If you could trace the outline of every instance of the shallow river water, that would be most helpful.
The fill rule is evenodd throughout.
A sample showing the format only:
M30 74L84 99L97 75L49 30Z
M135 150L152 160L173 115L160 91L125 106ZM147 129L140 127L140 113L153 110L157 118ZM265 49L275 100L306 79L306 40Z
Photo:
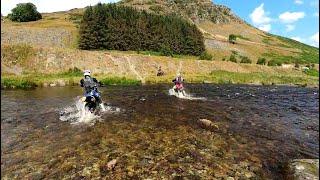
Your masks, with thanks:
M188 84L187 92L198 98L190 99L181 99L168 95L168 91L171 85L162 85L127 87L114 86L101 88L103 99L107 106L113 109L102 114L94 124L76 123L61 120L59 112L75 104L75 98L82 94L82 89L78 87L66 87L42 88L27 91L19 90L1 90L1 179L128 179L226 179L231 176L240 179L284 179L286 172L286 161L297 158L319 158L319 89L279 86L253 86ZM199 119L209 119L215 124L214 128L205 128L199 123ZM117 162L113 168L108 167L108 161Z

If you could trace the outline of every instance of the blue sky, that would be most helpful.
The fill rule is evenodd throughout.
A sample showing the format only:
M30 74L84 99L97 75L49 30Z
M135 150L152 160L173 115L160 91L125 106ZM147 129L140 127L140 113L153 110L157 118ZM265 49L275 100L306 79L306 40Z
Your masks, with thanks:
M307 44L319 47L319 0L214 0L214 4L220 4L225 5L231 8L233 12L249 23L260 29L270 32L270 33L292 38Z
M220 4L225 5L231 8L233 12L249 23L260 29L267 31L271 33L295 39L304 43L319 47L319 0L212 0L216 4ZM68 10L74 8L80 8L89 5L93 5L99 2L105 3L110 2L116 2L120 0L1 0L1 13L6 16L17 3L31 2L35 4L40 12L50 12Z

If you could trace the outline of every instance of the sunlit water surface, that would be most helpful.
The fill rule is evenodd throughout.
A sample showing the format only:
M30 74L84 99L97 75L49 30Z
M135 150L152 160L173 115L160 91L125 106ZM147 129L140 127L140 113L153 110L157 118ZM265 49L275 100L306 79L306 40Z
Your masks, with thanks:
M127 87L120 86L101 88L106 110L88 119L82 119L77 102L83 91L78 87L45 88L27 91L17 90L1 90L1 178L59 179L63 178L82 179L102 178L125 179L142 179L146 178L165 179L181 178L192 179L223 179L227 177L250 178L283 178L285 171L285 165L288 160L296 158L317 158L319 154L319 89L278 86L253 86L188 84L187 89L188 98L178 98L169 94L170 85ZM199 123L198 119L207 119L213 121L218 128L212 129L203 128ZM107 163L114 159L118 160L116 166L111 170L107 168ZM67 112L61 117L61 111Z

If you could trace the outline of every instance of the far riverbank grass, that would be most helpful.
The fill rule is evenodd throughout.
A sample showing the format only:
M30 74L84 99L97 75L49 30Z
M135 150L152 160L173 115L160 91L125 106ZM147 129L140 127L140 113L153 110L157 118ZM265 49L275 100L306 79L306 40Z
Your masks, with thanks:
M37 87L58 86L73 86L78 85L82 77L83 79L82 73L66 72L65 73L53 74L28 74L19 76L13 75L2 75L1 80L1 89L29 89ZM140 85L142 82L133 78L125 77L121 77L105 75L99 75L95 77L104 85L122 85L126 86L131 85Z
M273 74L260 72L248 73L242 73L222 71L213 71L209 74L185 74L186 83L204 83L227 84L246 84L269 85L289 85L308 86L319 87L319 77L307 75L299 75L279 73ZM1 80L1 89L8 89L13 88L22 89L26 89L38 87L55 86L70 86L79 85L79 82L82 77L82 73L69 71L64 73L54 74L28 74L19 76L13 75L2 75ZM122 77L100 74L94 76L104 85L125 85L123 86L142 85L141 81L133 77ZM171 81L175 76L172 74L159 77L155 76L145 78L146 84L155 84L172 83Z

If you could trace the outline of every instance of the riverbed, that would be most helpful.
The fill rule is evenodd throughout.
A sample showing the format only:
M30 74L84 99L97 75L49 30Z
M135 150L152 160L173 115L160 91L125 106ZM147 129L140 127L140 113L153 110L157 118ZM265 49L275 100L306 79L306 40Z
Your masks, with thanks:
M118 86L103 87L100 89L106 106L115 108L120 111L111 111L100 115L98 120L91 124L81 123L76 124L68 121L61 121L60 112L64 109L75 104L76 97L82 94L82 89L78 87L63 87L41 88L33 90L1 90L1 178L16 179L23 179L27 178L36 179L106 179L181 179L224 179L231 177L246 179L284 179L286 172L286 164L290 159L305 158L319 158L319 89L287 86L268 86L193 84L186 85L187 93L192 95L193 99L180 99L174 96L169 96L168 91L172 85L129 86L128 87ZM199 119L206 119L212 121L215 125L213 129L205 128L199 123ZM110 169L109 165L111 161L116 162Z

